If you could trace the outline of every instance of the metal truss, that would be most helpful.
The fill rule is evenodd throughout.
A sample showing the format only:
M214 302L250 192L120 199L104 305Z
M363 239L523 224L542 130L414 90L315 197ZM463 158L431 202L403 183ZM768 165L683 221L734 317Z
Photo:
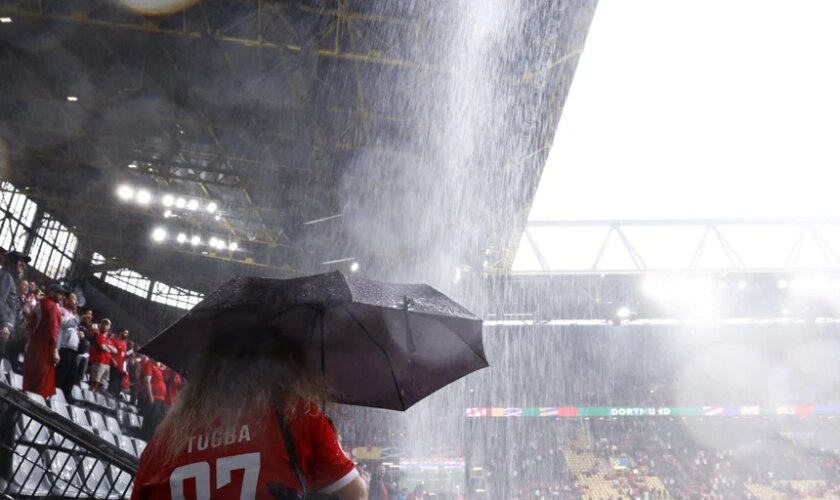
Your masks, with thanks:
M379 35L382 25L396 26L403 32L407 29L420 29L420 25L408 17L378 13L374 9L360 10L361 2L351 8L348 0L336 0L331 8L316 7L300 1L246 0L219 2L202 2L181 12L166 15L146 16L116 7L110 2L92 2L88 0L19 0L5 2L0 11L5 14L37 16L41 18L194 38L212 37L224 43L256 48L292 51L312 50L320 57L429 69L427 65L411 59L412 47L406 43L411 37L390 38Z
M517 259L510 270L515 274L574 274L682 272L782 272L794 270L840 270L840 219L807 219L625 220L561 221L529 221L524 231ZM582 249L570 258L569 248Z

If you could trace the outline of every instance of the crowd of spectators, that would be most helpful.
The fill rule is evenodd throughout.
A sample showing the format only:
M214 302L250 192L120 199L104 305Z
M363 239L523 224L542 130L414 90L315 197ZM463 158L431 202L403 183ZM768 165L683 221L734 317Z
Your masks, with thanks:
M659 498L719 500L756 498L749 488L757 486L772 488L779 498L839 498L840 492L840 451L828 445L827 438L836 420L817 417L798 419L749 418L686 419L647 417L609 419L501 422L476 421L467 438L471 443L467 470L477 467L484 470L481 481L472 481L471 489L486 489L490 497L524 499L573 498L577 499L604 498L591 489L593 477L605 481L616 493L610 500L654 499ZM570 453L578 457L594 457L591 462L578 458L578 463L587 463L585 470L573 470L573 463L565 459Z
M0 276L0 358L8 359L14 370L23 373L23 389L48 398L60 390L69 403L75 400L73 388L87 382L91 391L126 400L140 409L144 418L140 436L148 441L175 400L183 382L180 375L159 362L139 354L127 328L114 328L110 319L96 317L93 309L80 307L77 295L60 283L51 283L43 290L35 280L26 280L26 266L30 258L18 252L6 252Z

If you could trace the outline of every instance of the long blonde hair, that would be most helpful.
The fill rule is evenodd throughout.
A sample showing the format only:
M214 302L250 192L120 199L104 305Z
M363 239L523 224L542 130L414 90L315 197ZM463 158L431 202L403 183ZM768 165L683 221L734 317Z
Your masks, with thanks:
M158 450L164 463L174 460L186 447L190 437L204 432L212 428L233 426L242 416L244 411L284 411L287 420L293 420L302 406L304 412L314 411L313 405L326 405L329 401L329 389L322 376L308 369L305 354L293 344L283 338L281 332L267 329L259 332L242 332L238 335L215 334L188 374L188 382L157 432Z

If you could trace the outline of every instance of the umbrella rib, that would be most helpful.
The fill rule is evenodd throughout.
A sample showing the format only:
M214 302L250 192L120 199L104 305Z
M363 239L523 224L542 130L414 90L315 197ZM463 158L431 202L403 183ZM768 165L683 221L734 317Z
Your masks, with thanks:
M394 385L396 391L399 398L403 412L406 408L400 388L389 356L387 352L367 330L362 322L341 302L341 307L346 311L364 333L385 356Z

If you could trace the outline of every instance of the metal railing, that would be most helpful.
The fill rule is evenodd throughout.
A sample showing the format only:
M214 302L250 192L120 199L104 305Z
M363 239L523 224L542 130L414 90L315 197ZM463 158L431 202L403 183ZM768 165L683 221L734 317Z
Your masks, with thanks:
M102 436L112 436L102 428L100 436L63 417L49 408L31 399L24 393L0 382L0 498L92 498L115 499L130 497L139 460Z

